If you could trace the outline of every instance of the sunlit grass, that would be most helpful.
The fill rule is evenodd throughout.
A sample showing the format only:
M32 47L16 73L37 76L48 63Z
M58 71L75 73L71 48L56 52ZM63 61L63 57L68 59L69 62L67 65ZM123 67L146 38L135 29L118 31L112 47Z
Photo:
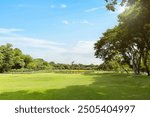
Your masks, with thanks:
M104 73L82 74L66 74L46 73L38 73L34 74L1 74L0 77L0 99L42 99L46 100L51 99L85 99L83 100L88 99L90 100L96 99L150 99L150 78L146 76L137 76L124 74Z

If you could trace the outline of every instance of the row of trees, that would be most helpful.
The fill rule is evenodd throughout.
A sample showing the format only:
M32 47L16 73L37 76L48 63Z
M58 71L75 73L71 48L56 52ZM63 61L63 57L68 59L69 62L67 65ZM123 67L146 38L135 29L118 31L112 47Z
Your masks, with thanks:
M39 70L47 68L47 69L51 67L50 64L42 59L34 59L29 55L27 55L23 54L21 50L17 48L13 49L11 44L8 44L0 46L0 71L1 73L11 71L9 70L15 69L19 69L23 68L28 69Z
M90 65L76 64L73 62L70 64L66 64L58 63L50 62L50 65L53 66L54 71L55 70L98 70L99 69L99 65L90 64Z
M96 70L98 67L98 65L92 65L94 64L88 65L78 64L74 64L74 62L73 62L70 64L63 64L52 62L48 62L40 58L34 59L29 55L27 55L23 54L21 50L17 48L13 48L11 44L7 44L5 45L1 45L0 48L0 73L11 71L29 71L46 70Z
M118 17L119 24L113 28L112 29L108 29L99 40L95 44L95 57L103 59L105 64L115 64L111 66L117 66L127 71L127 68L131 68L135 73L135 74L139 74L142 72L146 72L150 77L150 11L150 0L129 0L130 4L129 8L123 13L120 15ZM117 3L112 4L112 3L107 4L115 8L114 5Z

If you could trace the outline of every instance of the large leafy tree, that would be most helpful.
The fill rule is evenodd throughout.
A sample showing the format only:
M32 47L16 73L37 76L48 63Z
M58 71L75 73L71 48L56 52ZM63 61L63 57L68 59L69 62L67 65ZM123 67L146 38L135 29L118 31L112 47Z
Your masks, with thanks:
M6 72L10 70L14 64L14 52L11 44L8 44L0 46L0 72Z
M13 69L17 69L24 68L25 64L22 51L20 49L16 48L12 51L14 51L14 65L12 67Z
M50 64L42 59L38 58L39 59L35 59L27 65L27 68L35 70L39 70L50 69L51 68Z
M113 60L114 56L122 56L121 59L122 63L126 63L133 69L136 74L140 74L141 68L141 66L144 66L144 68L148 75L150 75L149 61L150 55L149 56L150 50L150 11L150 1L148 0L143 0L145 1L139 0L129 0L128 3L131 4L130 8L123 13L124 14L119 15L119 24L117 28L116 27L110 30L110 29L105 33L104 33L102 38L95 44L95 48L96 52L95 53L96 57L101 57L104 61L109 60ZM108 4L109 5L113 7L111 8L114 8L118 1L116 0L107 0ZM127 1L121 1L124 3ZM114 9L109 9L112 10Z
M132 46L130 46L132 51L136 58L138 57L140 58L137 60L140 62L136 63L139 67L141 61L142 61L145 67L147 74L150 75L149 62L148 64L149 59L150 43L149 33L150 25L150 12L149 14L150 8L150 1L148 0L139 0L131 7L129 11L124 13L119 17L121 22L122 23L126 26L130 35L130 39ZM137 61L136 59L135 60Z
M24 63L25 63L24 67L27 68L27 67L33 60L33 58L29 55L23 55Z

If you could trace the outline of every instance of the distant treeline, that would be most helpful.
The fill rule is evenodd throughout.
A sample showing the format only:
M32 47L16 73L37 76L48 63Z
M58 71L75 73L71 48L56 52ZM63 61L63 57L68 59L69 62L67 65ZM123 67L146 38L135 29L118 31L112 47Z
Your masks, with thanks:
M74 62L73 62L70 64L63 64L52 62L48 62L43 59L39 58L35 59L28 55L23 54L23 52L18 48L13 48L12 44L7 44L5 45L1 45L0 48L0 73L8 72L13 71L31 71L48 70L97 70L99 66L97 65L92 65L94 64L88 65L78 64L74 64Z

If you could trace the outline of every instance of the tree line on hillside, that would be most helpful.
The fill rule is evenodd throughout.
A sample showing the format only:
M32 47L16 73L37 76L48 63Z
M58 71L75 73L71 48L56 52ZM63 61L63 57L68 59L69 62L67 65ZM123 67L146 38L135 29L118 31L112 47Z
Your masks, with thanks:
M98 58L103 59L104 63L103 62L103 66L109 66L113 68L111 69L117 69L115 68L119 67L127 71L129 70L127 69L131 69L135 72L134 73L138 75L142 72L146 72L149 77L150 75L150 0L129 0L128 6L129 8L123 13L118 16L118 18L119 24L113 28L112 29L108 29L103 35L95 44L95 56ZM106 0L108 3L108 9L113 10L114 10L116 3L117 5L117 0ZM123 3L127 1L125 0L121 0L123 1Z
M78 64L74 64L74 62L73 62L70 64L63 64L52 62L48 62L40 58L35 59L28 55L23 54L23 52L18 48L13 48L12 44L9 44L8 42L8 44L0 46L0 73L2 73L12 71L20 71L18 70L25 71L30 71L47 70L96 70L98 67L98 65L92 65L94 64L88 65Z

